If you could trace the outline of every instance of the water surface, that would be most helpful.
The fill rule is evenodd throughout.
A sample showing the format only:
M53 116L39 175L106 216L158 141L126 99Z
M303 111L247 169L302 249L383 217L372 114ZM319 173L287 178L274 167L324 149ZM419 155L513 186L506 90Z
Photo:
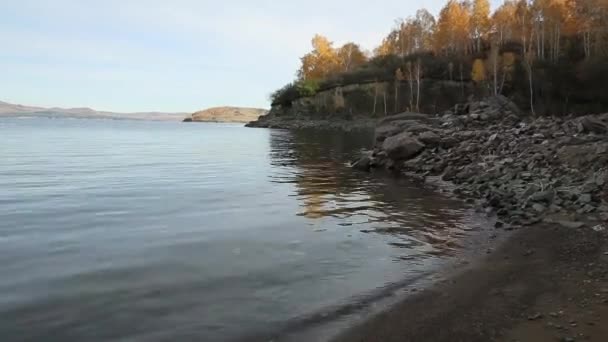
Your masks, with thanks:
M371 144L372 135L251 129L225 124L192 124L102 120L0 119L0 335L5 340L83 341L110 340L140 341L179 340L223 341L255 339L260 336L280 336L282 332L318 322L320 317L340 316L341 308L357 303L389 286L429 273L458 250L461 239L477 228L462 204L402 180L386 176L353 172L344 163Z

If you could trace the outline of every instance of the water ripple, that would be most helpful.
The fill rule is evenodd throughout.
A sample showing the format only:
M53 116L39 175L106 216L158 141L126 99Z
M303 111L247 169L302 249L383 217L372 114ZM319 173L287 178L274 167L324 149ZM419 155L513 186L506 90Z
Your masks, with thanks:
M187 125L172 123L82 120L0 120L0 292L0 335L7 340L110 340L231 340L296 326L325 317L320 312L345 313L379 296L378 292L426 274L461 248L461 242L480 227L459 203L394 177L353 172L345 164L373 141L370 134L355 134L253 130L231 125Z

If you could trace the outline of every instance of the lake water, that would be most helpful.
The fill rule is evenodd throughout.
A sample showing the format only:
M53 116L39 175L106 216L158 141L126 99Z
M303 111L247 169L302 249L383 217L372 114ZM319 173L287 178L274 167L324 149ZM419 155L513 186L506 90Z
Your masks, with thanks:
M285 333L339 319L393 287L407 283L431 272L458 252L462 239L478 229L467 208L441 195L393 177L353 172L345 163L372 142L372 135L251 129L225 124L193 124L126 121L41 119L0 119L0 335L3 341L39 340L48 341L172 341L183 340L218 341L280 339Z

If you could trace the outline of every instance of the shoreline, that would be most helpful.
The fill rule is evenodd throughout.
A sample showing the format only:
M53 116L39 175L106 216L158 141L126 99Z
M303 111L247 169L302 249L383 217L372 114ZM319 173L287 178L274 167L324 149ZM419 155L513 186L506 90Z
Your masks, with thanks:
M349 342L352 337L350 333L374 320L379 316L391 311L396 307L411 300L421 294L431 290L466 271L473 265L477 265L479 261L484 259L489 252L501 247L513 236L512 232L501 230L496 230L493 226L495 219L484 215L476 211L474 207L469 205L466 216L471 220L471 225L479 227L468 236L459 241L462 245L456 254L443 261L434 268L414 278L408 278L379 289L370 297L366 297L361 301L352 303L344 307L339 307L336 315L328 320L324 313L316 315L316 319L309 322L310 326L300 327L291 326L278 336L269 340L276 342L340 341ZM420 183L420 187L425 187L441 195L456 198L451 192L452 184L435 177L431 182Z
M247 123L244 127L253 128L288 129L305 129L328 130L340 130L348 132L351 131L372 130L376 127L377 119L356 117L351 120L339 119L318 119L307 117L298 117L278 116L272 112L264 116L261 116L258 120Z
M432 174L453 185L453 194L477 207L479 212L498 218L495 229L519 230L493 253L448 280L409 298L368 320L342 333L334 341L608 341L608 244L606 223L608 216L606 183L608 114L576 118L532 118L523 116L516 107L505 98L496 97L456 107L441 117L424 119L415 114L402 114L382 120L376 131L376 148L352 164L354 168L365 171L375 168L385 168L424 182Z
M473 228L468 234L457 241L460 246L452 255L439 261L431 268L415 276L404 277L400 280L355 297L350 301L323 308L318 311L290 320L276 332L262 333L244 337L236 341L306 342L311 341L332 341L355 328L362 325L414 296L433 288L439 284L463 272L507 241L513 232L493 228L495 219L482 214L475 210L474 206L462 201L469 226ZM445 196L456 199L451 191L452 185L438 178L433 178L431 182L419 183L419 186L434 192L439 196Z
M605 341L608 336L608 325L604 324L608 317L608 240L605 234L591 230L573 231L568 228L543 224L533 226L517 232L501 244L494 252L444 280L403 300L394 306L343 332L331 340L335 342L350 341L550 341L575 341L581 339L592 341Z
M395 304L338 333L331 341L608 341L608 241L606 224L608 220L608 154L608 114L561 118L549 117L532 118L521 113L515 105L504 97L497 96L485 100L458 105L441 116L427 116L415 113L400 114L380 120L376 129L376 147L351 165L355 169L366 171L375 168L387 169L427 184L436 185L437 176L444 183L438 187L475 206L478 212L497 219L494 228L500 231L517 231L505 241L463 270L447 273L448 279L400 300ZM263 127L275 128L271 119ZM296 124L281 128L299 128Z

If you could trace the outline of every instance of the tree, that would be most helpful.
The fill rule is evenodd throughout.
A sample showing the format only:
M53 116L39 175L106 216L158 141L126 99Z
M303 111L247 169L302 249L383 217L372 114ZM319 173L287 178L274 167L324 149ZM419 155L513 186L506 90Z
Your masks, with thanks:
M469 36L470 16L466 4L458 2L455 0L449 0L445 7L440 12L439 18L437 21L437 25L434 38L435 50L439 52L467 54L469 50Z
M490 17L490 5L488 0L474 0L470 20L470 29L473 41L475 42L475 51L479 52L482 49L481 44L482 38L486 37L489 32L491 26Z
M395 106L394 111L397 112L399 111L399 92L401 83L405 78L401 68L397 68L395 72L395 82L394 80L395 86Z
M417 85L417 90L416 95L417 93L416 100L416 110L419 111L420 97L421 80L422 72L422 66L420 58L419 57L416 61L415 67L414 71Z
M314 50L301 58L302 65L298 73L299 80L321 80L326 78L339 70L339 63L337 54L333 47L333 43L323 36L316 34L311 41Z
M411 60L406 63L407 72L408 70L407 78L410 90L409 110L413 110L414 96L414 78L415 80L413 66Z
M399 31L393 29L382 41L380 45L374 51L374 56L378 56L397 55L399 51Z
M473 65L471 73L471 77L474 82L479 83L480 83L486 80L486 69L482 59L476 58L473 64Z
M513 1L505 1L494 13L491 20L493 28L499 42L500 46L504 45L505 41L510 41L515 39L515 35L518 31L517 22L517 4Z
M425 9L417 10L413 24L414 28L413 32L414 36L414 51L431 51L433 44L432 38L436 28L436 21L433 15Z
M528 36L532 34L532 29L531 22L532 22L530 6L526 0L519 0L516 5L516 12L517 24L519 31L520 40L522 47L522 54L526 55L528 40L529 42Z
M501 58L502 75L501 79L501 83L498 92L500 94L502 94L504 86L506 81L513 82L513 75L515 71L516 59L516 55L512 52L503 52Z
M432 40L435 27L435 19L431 13L424 9L417 12L415 17L410 17L406 19L397 19L393 28L383 40L381 44L375 51L376 56L394 55L403 56L422 51L428 51L432 49Z
M365 63L367 59L365 55L357 44L350 42L343 45L337 52L337 57L341 72L348 72L360 66Z
M489 62L490 66L489 70L491 70L492 86L492 94L497 95L499 91L498 78L499 63L500 57L499 48L497 43L493 41L489 56Z
M566 6L568 14L570 26L570 30L577 34L582 38L585 57L588 58L594 55L608 55L608 0L569 0Z

